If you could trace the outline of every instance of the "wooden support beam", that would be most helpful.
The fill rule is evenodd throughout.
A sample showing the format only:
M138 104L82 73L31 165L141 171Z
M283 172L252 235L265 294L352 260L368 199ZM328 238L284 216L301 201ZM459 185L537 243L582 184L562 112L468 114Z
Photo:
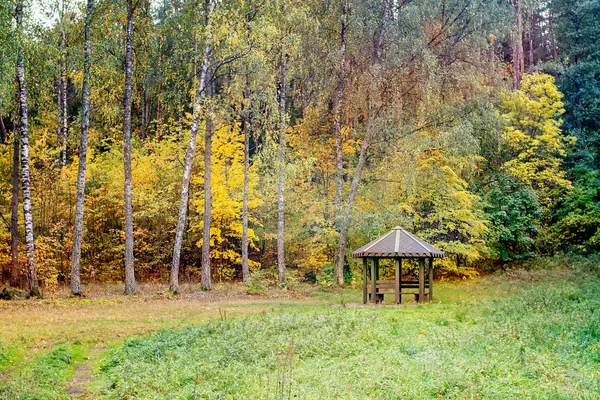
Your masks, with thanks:
M375 304L376 304L377 300L376 285L376 269L375 265L376 263L374 258L371 263L371 302Z
M397 258L399 259L396 259L396 266L395 287L395 300L396 304L400 304L401 302L400 279L401 281L401 259Z
M363 304L367 304L367 282L368 282L367 278L368 260L367 258L363 258Z
M424 297L425 275L425 263L423 258L419 258L419 297L418 302L421 303L424 301Z
M374 279L375 283L375 296L376 302L379 297L378 295L379 293L379 289L377 286L377 280L379 280L379 259L377 258L373 258L373 262L375 269L375 275Z
M429 297L428 295L429 302L433 302L433 259L431 256L429 259L429 275L428 279L429 287Z

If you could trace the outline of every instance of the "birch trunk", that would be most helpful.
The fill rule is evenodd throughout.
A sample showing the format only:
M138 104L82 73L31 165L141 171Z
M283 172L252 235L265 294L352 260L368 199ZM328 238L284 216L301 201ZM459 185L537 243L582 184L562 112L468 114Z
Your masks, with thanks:
M159 81L157 99L157 104L156 125L156 132L158 137L160 138L162 133L162 105L161 101L162 89L162 81L163 80ZM159 69L160 67L160 62L159 64Z
M212 118L212 107L210 104L210 99L214 93L214 82L210 82L207 89L208 104L206 114L205 144L204 155L204 204L203 225L202 258L201 263L202 267L201 272L201 290L211 290L212 285L211 276L210 240L211 236L210 230L212 217L211 213L212 209L211 184L211 167L212 145L213 134L214 128Z
M87 0L87 11L84 29L84 65L82 89L82 110L81 133L79 151L79 158L77 182L75 215L71 270L71 293L78 296L81 296L81 284L80 271L81 249L83 234L86 169L86 162L88 143L88 138L90 107L90 83L91 49L92 21L94 12L94 0Z
M19 161L19 138L16 121L17 119L17 111L15 110L13 129L13 145L12 180L11 211L11 260L10 283L12 287L19 287L19 271L18 248L18 205Z
M57 144L56 146L58 151L57 162L57 166L60 167L60 149L62 148L61 144L62 122L62 70L61 63L59 60L58 65L58 71L57 94Z
M65 168L66 162L67 146L68 126L67 93L67 81L68 79L66 73L65 73L62 79L62 91L61 89L62 100L61 104L62 108L62 141L61 145L62 145L60 166ZM65 71L66 69L66 59L65 61Z
M173 254L173 258L170 277L170 285L169 290L174 293L178 293L179 289L179 273L181 250L186 219L188 206L190 177L196 143L201 108L203 101L203 95L206 89L210 59L213 44L212 39L212 32L210 23L213 6L212 0L207 1L207 29L205 49L200 80L195 97L193 109L193 114L190 138L185 160L182 182L182 191L179 210Z
M250 278L249 267L249 253L248 222L249 214L248 210L249 192L249 136L250 134L248 117L245 116L242 121L243 125L244 145L244 175L243 198L242 221L242 276L244 285L247 286Z
M19 87L20 117L21 139L21 173L23 197L23 205L24 217L28 275L28 285L31 296L41 297L37 275L35 256L34 237L31 195L31 184L29 160L28 114L28 104L24 65L22 57L23 51L22 37L20 40L17 56L17 76ZM23 0L18 0L16 6L16 20L18 32L22 35Z
M340 227L338 247L335 270L337 274L336 278L339 285L344 285L343 269L345 260L345 252L351 213L361 178L369 147L374 131L373 125L376 114L373 109L372 96L371 91L377 90L377 86L373 85L369 88L368 99L368 109L365 136L362 143L358 161L353 178L341 222ZM380 63L382 59L384 38L390 18L390 11L393 0L384 0L381 23L376 32L374 40L373 58L371 68L372 71L377 72L377 67Z
M333 107L334 117L333 129L336 142L336 191L334 201L334 212L335 225L339 226L339 217L343 184L343 144L341 134L341 107L343 99L343 94L345 79L346 36L348 21L348 0L343 0L342 5L341 30L340 35L340 55L338 75L338 80L335 94ZM343 270L337 269L337 263L334 272L334 280L339 281L339 277L343 275Z
M136 291L136 286L134 269L133 236L132 194L131 141L131 118L132 96L132 56L133 14L134 10L132 0L128 0L127 5L127 18L126 39L125 62L124 106L124 121L123 125L124 139L124 201L125 223L125 294L134 294Z
M278 184L278 224L277 245L279 284L286 285L286 272L284 248L284 202L286 151L286 134L287 126L286 107L287 95L286 91L287 81L287 70L285 62L285 57L282 51L281 57L280 68L281 79L280 86L280 130L279 135Z
M358 162L356 167L347 201L344 211L340 226L338 249L335 270L338 272L336 277L338 285L344 285L344 279L343 270L345 259L345 252L350 220L350 216L352 211L353 205L360 181L373 131L371 111L369 114L365 136L362 143Z

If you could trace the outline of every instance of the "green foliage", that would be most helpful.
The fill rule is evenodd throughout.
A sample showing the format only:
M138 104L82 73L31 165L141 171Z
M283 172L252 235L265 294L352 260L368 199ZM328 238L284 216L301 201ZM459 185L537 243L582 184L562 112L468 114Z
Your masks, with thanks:
M557 214L558 221L551 228L551 238L554 249L570 250L584 254L592 252L600 246L600 171L592 168L586 163L581 163L575 170L574 190L563 197L562 204Z
M515 260L520 260L534 256L536 248L536 238L539 233L538 221L541 215L541 210L537 202L537 196L531 187L522 184L515 178L505 174L498 173L495 180L489 183L483 191L487 193L485 198L486 204L486 217L490 222L487 238L492 253L490 258L504 263Z

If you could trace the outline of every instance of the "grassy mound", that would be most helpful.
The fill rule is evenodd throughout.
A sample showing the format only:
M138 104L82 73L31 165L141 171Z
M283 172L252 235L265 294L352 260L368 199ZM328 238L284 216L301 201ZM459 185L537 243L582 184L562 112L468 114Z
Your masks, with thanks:
M349 399L382 398L595 398L600 391L600 279L593 275L582 274L528 283L510 296L480 301L452 301L439 304L397 308L339 308L306 306L295 310L244 319L215 321L179 331L167 330L142 339L133 339L111 354L102 368L104 382L101 394L111 398L200 398L221 399L258 398Z

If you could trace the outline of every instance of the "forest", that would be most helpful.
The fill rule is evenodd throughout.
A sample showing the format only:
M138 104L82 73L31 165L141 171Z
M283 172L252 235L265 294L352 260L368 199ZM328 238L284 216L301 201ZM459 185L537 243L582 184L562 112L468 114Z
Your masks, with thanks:
M361 265L349 253L398 224L447 253L435 271L436 279L466 278L515 267L542 256L596 254L600 239L600 1L592 0L93 0L0 0L0 280L38 297L66 285L74 296L84 294L86 283L124 283L126 295L136 293L136 282L156 282L177 294L181 282L195 283L204 291L221 282L272 282L283 287L293 281L331 286L361 283Z

